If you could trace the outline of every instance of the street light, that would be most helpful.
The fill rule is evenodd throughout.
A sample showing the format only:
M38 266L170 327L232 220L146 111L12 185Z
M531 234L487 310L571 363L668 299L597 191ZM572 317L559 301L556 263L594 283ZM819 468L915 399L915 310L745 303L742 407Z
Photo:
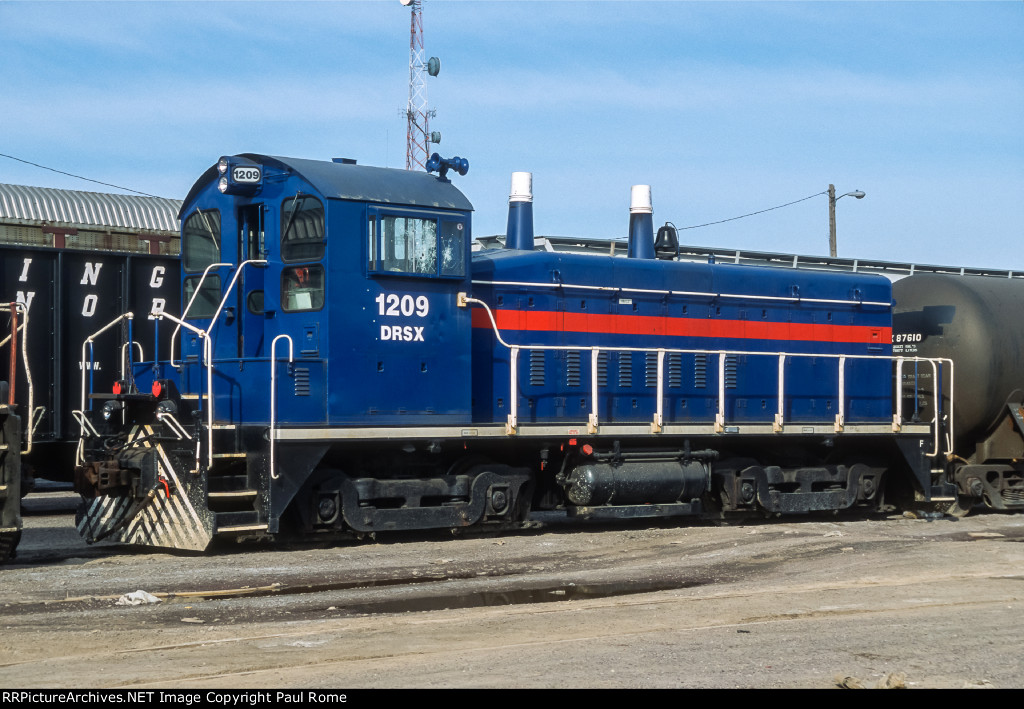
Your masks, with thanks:
M852 191L836 197L835 192L835 188L833 184L829 184L828 192L829 200L829 226L830 230L829 237L830 256L834 258L837 254L835 208L837 200L847 196L852 196L859 200L865 197L865 192L858 190Z

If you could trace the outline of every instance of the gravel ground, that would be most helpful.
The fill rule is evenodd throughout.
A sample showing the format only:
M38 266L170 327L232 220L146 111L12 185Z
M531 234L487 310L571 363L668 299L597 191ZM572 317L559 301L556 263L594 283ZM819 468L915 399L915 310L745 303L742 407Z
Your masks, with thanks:
M73 496L26 499L26 530L17 560L0 571L0 686L7 688L316 688L807 687L1023 687L1024 516L984 514L930 521L899 516L873 519L810 518L751 525L563 525L493 537L454 538L439 533L337 545L235 546L204 555L153 553L102 543L89 548L77 538L69 514ZM117 605L118 598L139 589L154 595L160 602L135 606Z

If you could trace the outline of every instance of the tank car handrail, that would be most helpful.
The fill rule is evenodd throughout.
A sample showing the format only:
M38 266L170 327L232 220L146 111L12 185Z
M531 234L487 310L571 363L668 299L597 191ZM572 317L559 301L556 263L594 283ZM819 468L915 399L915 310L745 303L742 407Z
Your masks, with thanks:
M270 365L271 375L269 440L270 476L275 480L279 478L276 472L275 461L275 444L276 414L276 346L279 339L287 339L289 351L288 358L289 365L293 363L293 342L291 337L285 333L277 336L272 340Z
M948 456L953 455L953 441L955 441L955 418L952 414L954 409L955 375L955 368L952 360L945 358L935 358L929 359L916 357L910 358L900 356L896 358L896 411L893 418L893 431L898 432L902 426L903 388L902 370L904 361L927 362L931 364L933 372L933 380L938 385L938 363L949 363L950 381L950 403L949 428L947 444L944 454ZM940 444L938 429L941 400L941 386L933 386L933 408L935 412L931 423L935 432L935 439L934 450L928 455L933 456L938 455Z
M20 302L14 302L7 304L0 304L0 311L11 312L17 323L17 313L21 313L22 319L20 324L16 324L14 331L0 342L0 348L14 337L19 330L22 334L20 345L22 364L25 373L28 392L27 410L29 414L26 429L26 435L21 455L27 455L32 452L34 432L39 420L33 425L32 420L37 410L33 408L34 400L34 384L31 374L27 349L29 314L27 306ZM10 391L13 397L14 389L14 383L10 382ZM40 411L45 411L45 407L39 407Z
M510 412L505 432L514 436L518 424L517 413L518 354L521 349L564 351L590 350L592 362L591 373L591 390L592 404L588 419L587 428L589 433L597 433L599 421L598 412L597 360L601 351L658 353L658 388L656 410L651 426L652 432L659 433L664 424L662 404L664 353L718 355L718 399L714 425L715 433L725 432L725 366L727 356L779 357L778 397L779 407L772 426L775 432L783 431L785 394L784 362L788 358L816 358L837 360L839 406L840 410L835 419L835 432L842 432L845 422L845 367L848 360L868 360L894 362L900 367L900 361L917 361L930 363L933 369L933 376L938 380L937 366L941 362L949 364L951 388L953 383L954 363L950 359L876 355L749 351L739 350L711 350L676 348L575 346L571 345L511 344L503 338L490 307L481 300L460 292L457 297L458 306L480 305L487 314L497 341L510 350ZM937 416L931 421L935 436L935 446L929 457L939 455L941 448L939 440L939 421ZM897 377L897 408L901 411L900 396L903 385ZM952 427L953 398L950 394L950 426ZM952 455L952 443L944 453Z
M888 301L869 301L854 299L833 299L807 298L799 295L785 296L773 296L754 294L744 294L702 291L692 291L664 289L648 289L614 286L602 286L562 283L548 283L524 281L504 281L472 280L473 285L530 287L539 288L565 288L611 292L622 292L661 295L692 296L710 298L727 298L771 301L878 306L889 308L893 304Z
M203 284L209 273L213 268L230 267L234 264L228 263L214 263L207 266L203 273L197 286L182 313L182 319L186 318L189 310L202 289ZM175 340L180 330L181 325L180 321L178 325L172 333L170 340L170 346L169 363L171 367L177 367L174 356Z

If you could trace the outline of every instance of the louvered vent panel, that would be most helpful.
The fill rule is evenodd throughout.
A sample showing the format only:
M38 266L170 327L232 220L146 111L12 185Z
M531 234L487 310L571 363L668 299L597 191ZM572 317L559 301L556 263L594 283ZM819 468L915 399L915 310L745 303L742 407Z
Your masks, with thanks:
M566 382L568 387L579 387L581 379L580 368L580 351L571 350L566 353Z
M681 365L681 353L670 353L666 355L668 370L668 386L677 388L682 386Z
M619 386L627 388L632 386L632 352L619 352Z
M529 381L531 386L543 386L545 383L545 350L531 350L529 360Z
M694 361L694 379L695 387L700 388L705 388L707 384L707 355L703 354L696 354Z
M725 382L726 388L730 388L735 389L737 386L737 379L738 359L736 355L727 355L725 361Z
M309 368L296 367L294 371L294 390L295 396L310 396L310 385Z
M647 352L645 355L645 386L651 388L656 387L658 378L658 352Z

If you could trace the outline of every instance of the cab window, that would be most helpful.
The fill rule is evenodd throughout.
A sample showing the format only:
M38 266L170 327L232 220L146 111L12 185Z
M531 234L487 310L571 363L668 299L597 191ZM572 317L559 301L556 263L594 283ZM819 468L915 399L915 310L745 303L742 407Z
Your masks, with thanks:
M218 210L195 211L186 221L182 230L184 269L188 272L201 272L208 266L219 261L220 257L221 227L221 216Z
M221 298L221 280L219 275L210 272L202 282L202 286L197 295L196 291L203 276L198 275L186 277L184 281L184 294L186 306L191 303L184 316L190 319L195 318L210 318L215 314Z
M219 210L204 210L194 212L185 222L182 229L183 253L183 267L186 272L200 274L184 278L184 293L186 305L191 302L185 314L187 318L209 318L215 313L221 297L221 281L219 275L211 272L203 281L201 273L210 265L220 260L221 231L221 216ZM196 295L196 289L200 287L202 281L200 292Z
M281 288L283 309L287 312L321 310L325 302L324 271L322 265L309 265L286 268L282 270L282 284Z
M281 226L282 242L281 253L283 261L302 261L319 260L324 256L325 250L324 236L325 232L325 220L323 204L315 196L298 194L294 197L283 200L281 212Z
M465 272L465 233L463 222L443 218L406 216L382 214L379 220L379 230L376 218L371 217L368 224L368 264L370 270L382 273L398 273L428 276L463 276Z

